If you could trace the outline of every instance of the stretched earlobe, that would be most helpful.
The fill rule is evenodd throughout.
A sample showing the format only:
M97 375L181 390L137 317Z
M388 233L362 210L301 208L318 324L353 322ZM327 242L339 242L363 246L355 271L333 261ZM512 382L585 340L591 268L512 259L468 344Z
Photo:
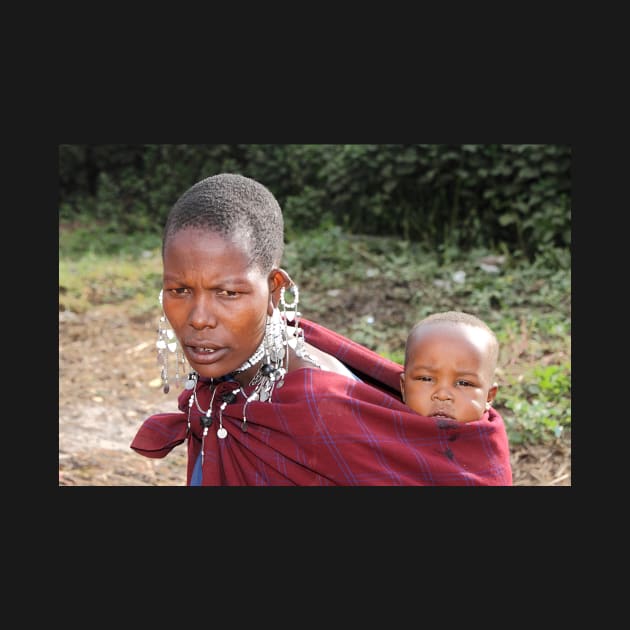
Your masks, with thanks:
M281 289L291 286L293 283L288 273L284 270L280 268L273 268L268 277L268 283L270 295L270 303L268 309L268 313L270 316L278 304L280 300Z

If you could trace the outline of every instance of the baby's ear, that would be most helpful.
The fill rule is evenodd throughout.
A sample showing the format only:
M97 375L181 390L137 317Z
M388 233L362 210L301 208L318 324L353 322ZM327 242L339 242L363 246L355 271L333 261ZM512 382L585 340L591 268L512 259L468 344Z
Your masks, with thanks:
M498 391L498 387L497 383L494 383L490 389L488 391L487 398L487 402L491 404L494 400L496 396Z

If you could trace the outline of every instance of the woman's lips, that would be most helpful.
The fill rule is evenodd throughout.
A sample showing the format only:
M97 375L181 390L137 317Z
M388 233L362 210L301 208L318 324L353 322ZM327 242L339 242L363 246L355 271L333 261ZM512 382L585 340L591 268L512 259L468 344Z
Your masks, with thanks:
M201 346L196 346L186 345L187 352L190 361L199 364L209 365L217 362L224 358L228 351L226 348L212 348Z

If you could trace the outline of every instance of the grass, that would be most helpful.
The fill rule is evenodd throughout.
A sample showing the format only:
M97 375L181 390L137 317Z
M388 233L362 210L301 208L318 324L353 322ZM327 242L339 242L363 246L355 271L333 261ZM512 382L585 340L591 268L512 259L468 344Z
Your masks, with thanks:
M533 263L512 258L508 252L427 250L417 244L386 237L357 237L333 228L287 238L283 265L300 286L300 311L401 364L406 334L415 320L438 310L458 309L475 313L487 321L497 334L501 347L498 372L499 392L494 405L504 418L511 443L543 443L571 432L571 280L570 254L565 251L552 251ZM99 304L123 304L132 318L156 317L156 297L161 287L161 261L159 240L155 236L127 237L92 228L74 226L60 229L59 309L82 313Z
M132 316L139 317L154 312L156 297L162 285L162 264L159 250L146 251L139 256L126 254L108 255L89 253L78 259L68 259L60 255L59 266L59 300L60 310L66 310L78 313L84 313L92 307L103 304L116 304L127 302Z

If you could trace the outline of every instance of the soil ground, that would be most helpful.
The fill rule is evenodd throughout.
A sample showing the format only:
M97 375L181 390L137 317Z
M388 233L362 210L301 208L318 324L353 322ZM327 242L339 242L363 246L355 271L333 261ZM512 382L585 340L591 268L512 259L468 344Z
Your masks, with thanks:
M135 453L129 446L142 421L151 414L176 410L177 387L167 395L162 392L155 350L157 320L135 321L128 316L124 305L102 305L80 315L69 311L59 312L59 486L186 486L186 445L179 446L163 459L149 459ZM568 437L549 445L541 445L512 447L511 460L515 486L571 486L571 443ZM334 328L334 324L322 322Z

